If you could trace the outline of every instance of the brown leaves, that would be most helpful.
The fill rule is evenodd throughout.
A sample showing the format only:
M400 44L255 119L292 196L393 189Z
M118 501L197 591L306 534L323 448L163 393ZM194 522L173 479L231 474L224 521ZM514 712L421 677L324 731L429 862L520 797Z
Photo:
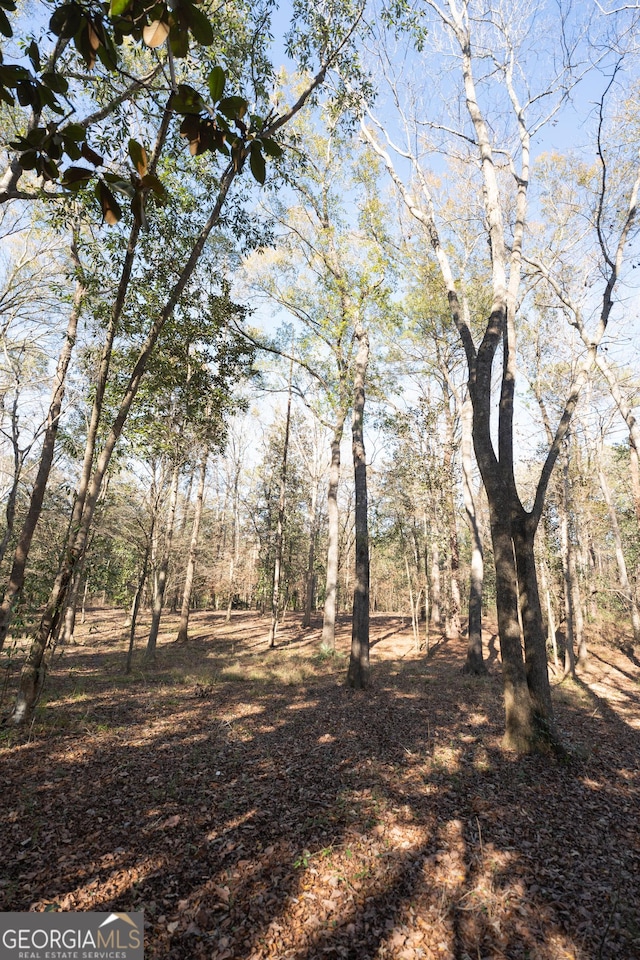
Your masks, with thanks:
M84 646L64 653L84 662L86 696L81 703L67 697L66 673L53 678L47 712L57 727L35 726L31 743L2 750L0 774L11 807L0 835L0 857L6 868L0 881L0 909L145 909L148 960L322 960L332 958L395 960L492 957L583 960L599 954L624 957L640 955L637 932L640 862L637 828L639 786L637 732L612 707L605 720L593 715L593 707L558 703L559 722L574 740L598 738L598 759L560 766L543 758L517 759L500 751L502 708L499 676L473 682L458 673L465 649L450 641L426 661L410 654L411 636L397 632L374 647L376 690L352 696L339 684L341 663L308 668L305 688L296 688L272 675L268 683L222 682L207 674L186 685L174 680L184 667L217 655L216 639L193 641L187 651L164 644L157 683L123 688L117 684L117 656L108 645L97 656ZM240 661L246 641L252 670L260 665L248 617L235 629L193 612L208 637L226 629ZM637 696L635 682L618 675L615 688ZM292 640L290 652L278 651L283 672L297 648ZM388 633L388 621L372 619L373 632ZM288 616L286 629L299 629Z

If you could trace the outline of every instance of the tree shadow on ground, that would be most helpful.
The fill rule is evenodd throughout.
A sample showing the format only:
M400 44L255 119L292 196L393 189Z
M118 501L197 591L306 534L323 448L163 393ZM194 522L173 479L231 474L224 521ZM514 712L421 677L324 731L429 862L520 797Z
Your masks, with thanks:
M558 721L582 748L583 758L568 765L540 757L518 759L499 751L502 716L499 676L480 679L460 676L465 644L448 642L435 657L375 664L372 692L352 692L336 684L336 674L321 675L301 688L241 682L189 683L131 684L110 705L106 688L83 694L103 726L77 723L45 739L17 744L5 753L2 776L11 807L1 851L6 868L0 887L3 909L43 909L53 903L65 909L146 910L146 955L153 960L251 960L292 957L296 960L435 957L552 960L573 955L582 959L638 956L637 905L639 890L637 735L606 702L601 705L590 689L564 690L558 704ZM48 708L53 715L68 711L59 701Z

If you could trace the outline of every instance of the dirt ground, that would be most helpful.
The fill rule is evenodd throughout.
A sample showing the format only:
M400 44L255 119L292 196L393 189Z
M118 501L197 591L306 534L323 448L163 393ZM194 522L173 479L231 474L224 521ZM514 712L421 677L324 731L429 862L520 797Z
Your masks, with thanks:
M320 651L320 621L305 632L298 617L288 616L275 651L266 650L268 619L247 613L193 615L191 640L174 644L177 618L165 617L155 664L149 666L138 651L131 676L125 676L126 627L120 612L95 610L78 633L79 644L55 652L39 711L29 731L0 731L0 781L5 808L0 831L0 910L145 910L147 959L238 960L349 958L492 960L633 960L640 957L640 664L612 644L592 642L590 662L577 681L554 682L555 713L572 755L567 761L509 755L500 749L503 713L496 633L485 634L489 677L478 679L461 675L465 643L432 636L430 655L415 651L407 618L372 616L372 689L354 694L344 686L351 624L341 621L336 656ZM18 673L18 657L11 647L0 661L5 714Z

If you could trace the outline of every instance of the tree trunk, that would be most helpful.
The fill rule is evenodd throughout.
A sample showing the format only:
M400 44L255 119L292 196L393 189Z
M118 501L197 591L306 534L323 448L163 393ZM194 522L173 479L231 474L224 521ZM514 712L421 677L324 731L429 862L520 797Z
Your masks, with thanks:
M305 606L302 624L304 628L309 628L311 623L311 616L313 608L315 581L315 574L314 570L315 562L315 554L318 526L317 503L317 484L315 481L312 488L311 504L310 507L310 520L309 549L307 567L305 597Z
M617 516L613 503L609 486L603 468L599 467L598 472L599 482L608 511L614 540L616 559L621 590L629 606L632 626L634 647L640 645L640 614L636 600L629 581Z
M546 562L543 558L540 564L541 584L546 598L547 620L547 640L552 646L554 665L557 670L559 666L556 631L556 626L549 579Z
M77 326L82 303L86 290L82 281L78 279L75 289L72 309L69 318L64 342L58 361L47 418L42 450L38 470L30 498L28 511L22 526L16 547L8 583L0 610L0 650L4 644L11 622L12 611L24 585L25 571L33 536L41 513L44 496L53 460L68 369L76 340ZM71 247L74 261L79 268L75 247Z
M546 640L537 580L534 546L536 525L528 517L515 523L513 540L519 589L519 602L523 632L527 684L532 702L537 732L554 742L556 737L553 715L546 650Z
M566 624L564 651L564 676L575 676L575 626L573 580L575 576L575 565L569 528L568 511L568 477L566 473L567 463L566 458L563 467L563 480L562 489L558 498L560 529L560 537L564 586L564 600Z
M186 642L188 635L188 627L198 542L203 506L208 454L208 449L203 456L196 497L192 531L182 599L181 616L177 638L177 642Z
M339 532L338 490L339 484L341 460L340 449L344 426L345 415L342 409L335 425L331 446L331 459L327 499L328 537L325 597L321 646L328 649L335 649L335 633L339 563Z
M131 671L137 621L140 606L147 577L150 557L153 543L155 519L152 515L152 525L145 546L145 550L141 572L132 605L128 648L125 672L128 675Z
M460 559L454 495L454 474L453 467L454 445L454 432L453 419L450 406L451 400L449 390L445 379L443 386L445 401L445 412L446 434L443 461L443 472L445 487L446 512L449 546L449 559L450 601L448 605L445 628L447 637L452 639L459 638L461 630L460 614L461 608L461 594L459 580Z
M271 603L271 620L268 643L270 649L275 647L279 613L281 573L283 549L285 511L286 499L287 465L289 443L292 394L293 357L292 356L289 373L288 396L283 451L281 464L276 543Z
M370 575L369 558L368 524L367 473L363 431L365 400L365 384L369 353L369 336L358 318L354 335L358 346L354 366L354 391L352 433L355 491L355 583L354 590L351 653L347 681L349 686L355 689L362 689L368 685L369 663L369 579Z
M461 416L462 428L461 454L462 460L463 495L467 522L471 537L471 557L468 614L468 636L467 655L463 672L478 675L486 674L486 666L483 659L482 636L482 609L484 570L484 554L472 484L472 407L469 397L464 402Z
M507 748L526 753L532 748L534 723L533 706L528 687L522 648L520 625L518 610L518 581L515 562L513 543L509 526L502 516L496 517L491 510L491 529L496 575L496 602L502 662L506 725L504 743Z
M438 534L434 523L434 529L432 533L431 544L430 583L431 605L431 623L438 628L442 626L441 607L440 557L439 550Z
M155 658L158 635L161 617L172 545L177 505L179 478L179 464L177 458L173 468L169 497L165 532L164 545L161 561L157 576L156 587L153 600L151 626L145 656L149 659Z

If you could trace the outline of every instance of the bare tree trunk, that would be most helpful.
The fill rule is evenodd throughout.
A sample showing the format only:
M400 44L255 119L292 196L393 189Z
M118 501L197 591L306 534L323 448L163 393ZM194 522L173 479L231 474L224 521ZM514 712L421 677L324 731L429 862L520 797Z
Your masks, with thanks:
M459 580L460 559L454 495L454 476L453 472L454 438L453 419L450 406L451 401L450 392L445 379L443 386L445 401L445 412L446 434L443 461L443 468L449 547L449 560L450 600L447 611L445 628L447 637L452 639L459 638L461 630L460 616L461 606L461 594Z
M170 488L165 531L164 546L157 578L156 587L153 600L151 626L145 656L149 659L155 658L158 635L162 611L175 524L180 470L177 457L172 472L171 484Z
M275 647L276 636L279 616L280 589L286 497L287 465L290 429L292 393L293 357L292 357L289 374L288 395L283 452L281 464L277 527L276 536L276 548L273 578L271 605L271 620L268 643L270 649Z
M564 663L564 675L575 677L575 626L573 580L575 573L575 568L569 527L568 510L568 485L567 462L566 457L563 466L563 483L558 501L560 525L560 536L564 585L564 599L566 623Z
M369 559L367 473L363 431L364 421L366 371L369 357L369 337L359 317L355 327L354 336L358 345L354 367L354 391L352 433L352 442L355 488L355 581L353 603L352 642L347 684L354 689L362 689L368 685L369 663L369 584L370 570Z
M130 623L129 639L125 672L128 675L131 671L132 659L135 640L135 634L139 610L148 573L149 562L151 553L154 534L155 520L155 513L152 517L152 522L148 537L146 541L142 567L132 605Z
M609 515L614 540L616 559L621 590L629 606L634 640L634 647L640 645L640 615L634 594L629 581L617 516L613 503L609 486L601 464L598 469L598 478Z
M312 489L311 503L310 508L310 520L309 547L306 581L305 598L305 606L302 624L304 628L310 627L315 588L315 574L314 570L315 562L315 554L318 526L317 503L317 484L314 482Z
M339 527L338 492L340 473L340 449L344 426L345 414L341 408L334 430L331 446L331 461L327 499L328 535L325 599L323 619L323 627L321 645L329 649L335 649L335 633L339 563Z
M539 566L540 571L541 583L546 599L547 621L547 640L552 646L554 665L557 670L559 666L556 631L556 626L551 593L546 561L543 558Z
M438 628L442 626L441 605L440 559L438 533L434 525L434 530L432 531L431 548L430 579L431 609L431 623Z
M462 462L463 494L466 518L471 537L471 557L468 614L468 641L466 662L463 671L470 674L481 675L486 673L486 666L483 659L482 638L482 609L484 570L484 554L472 484L472 422L473 412L471 402L468 397L464 402L461 414L462 432L461 450Z
M75 289L72 309L69 318L64 342L58 361L47 418L42 450L38 470L30 498L28 511L22 526L15 550L11 571L0 611L0 650L4 644L10 625L13 608L22 590L24 583L26 566L34 533L41 513L44 496L53 460L68 369L76 339L77 325L86 289L82 280L77 280ZM77 268L79 263L75 246L72 246L72 255Z
M192 532L185 578L184 590L182 598L181 617L177 638L178 642L186 642L188 635L188 627L194 576L196 559L203 505L208 456L208 449L203 456L196 496Z

